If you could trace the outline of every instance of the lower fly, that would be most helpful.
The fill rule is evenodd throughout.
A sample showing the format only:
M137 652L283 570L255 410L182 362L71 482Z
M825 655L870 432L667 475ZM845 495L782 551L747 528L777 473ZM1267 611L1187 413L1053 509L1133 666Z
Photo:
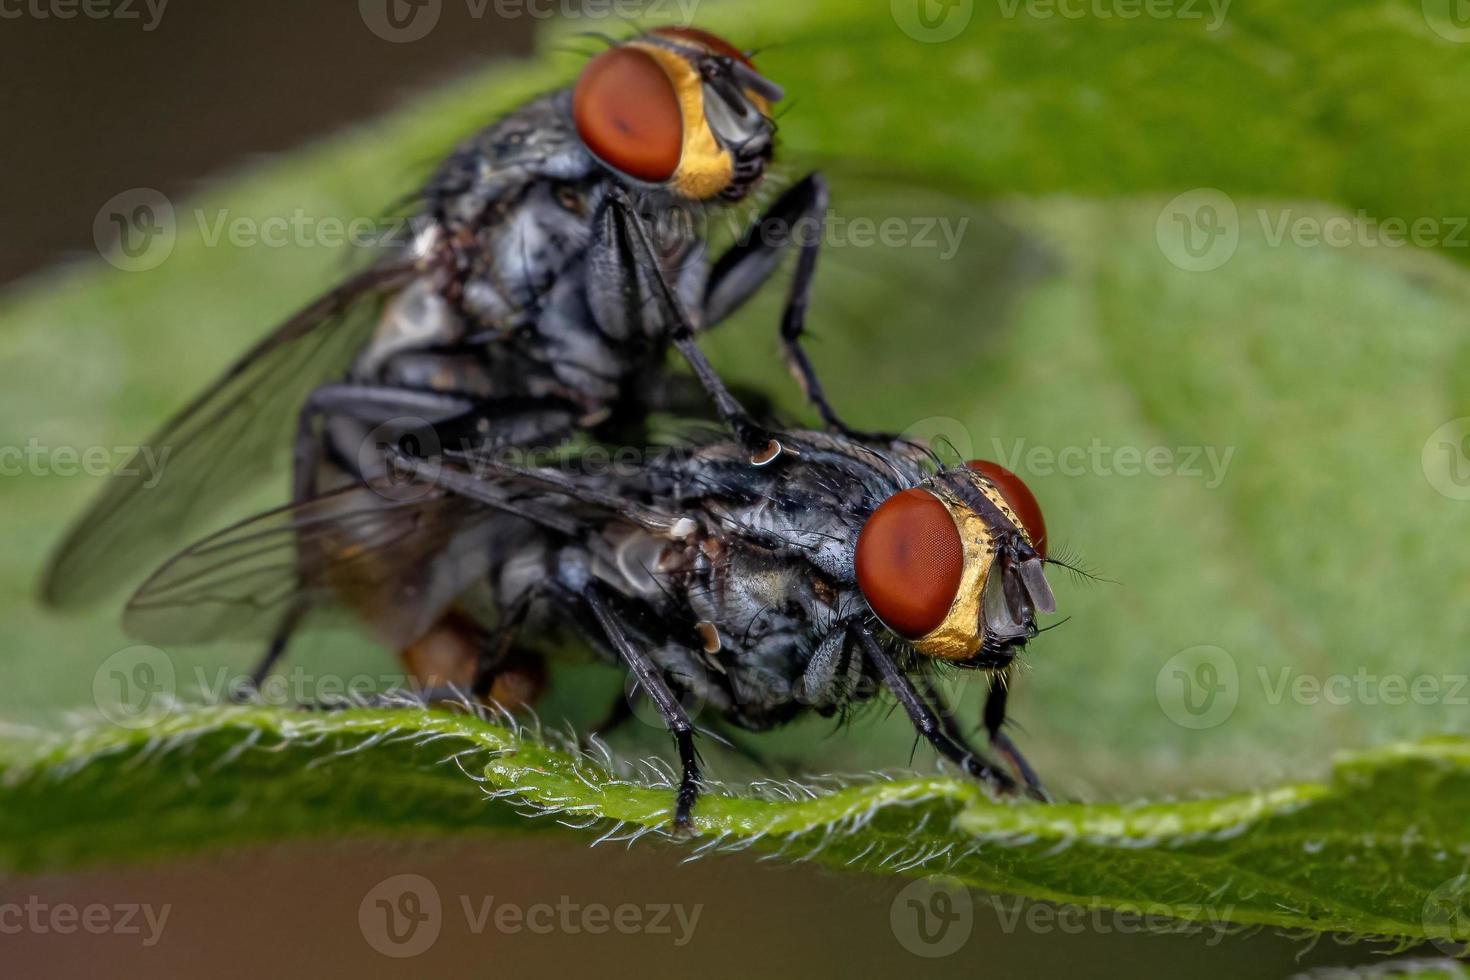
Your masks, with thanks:
M1056 608L1045 574L1046 532L1035 498L1016 476L986 461L947 467L908 442L872 443L837 435L793 431L788 454L766 468L751 469L743 446L731 440L684 446L625 471L579 466L524 468L470 453L425 458L394 454L415 488L358 485L252 519L189 548L155 573L129 603L128 626L154 642L198 641L222 625L268 632L307 595L315 608L346 605L423 676L451 684L479 699L533 700L542 674L525 641L568 627L628 674L670 729L681 764L672 822L689 828L700 784L694 721L682 705L692 698L724 723L754 732L774 728L806 713L836 714L886 691L939 754L996 791L1045 798L1039 781L1004 729L1010 673L1042 616ZM1003 766L969 743L934 682L943 670L979 670L992 678L983 717L987 741ZM250 574L266 560L289 555L298 571L293 591ZM470 617L489 603L484 627Z

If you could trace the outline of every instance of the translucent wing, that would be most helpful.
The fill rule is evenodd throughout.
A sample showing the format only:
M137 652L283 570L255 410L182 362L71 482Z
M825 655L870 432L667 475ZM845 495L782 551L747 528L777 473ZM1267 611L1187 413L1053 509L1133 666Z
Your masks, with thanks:
M53 555L43 581L42 599L49 604L66 607L94 602L155 561L221 505L276 467L288 452L298 410L311 389L342 374L369 339L385 296L408 282L417 271L409 261L393 261L364 271L295 314L242 358L148 441L149 458L162 465L161 475L140 464L145 450L139 449L110 480Z
M354 619L366 622L385 643L402 648L424 634L455 599L485 574L495 545L509 547L532 531L529 524L505 510L426 488L403 499L402 489L355 485L303 503L269 511L202 539L165 562L134 594L124 613L124 628L139 639L159 644L196 643L224 639L268 640L287 617L306 609L318 616L346 610Z

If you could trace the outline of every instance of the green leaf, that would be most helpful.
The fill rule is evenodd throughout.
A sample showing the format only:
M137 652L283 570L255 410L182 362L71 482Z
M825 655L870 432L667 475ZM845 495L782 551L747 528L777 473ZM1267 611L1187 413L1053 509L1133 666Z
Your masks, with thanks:
M711 800L702 816L744 833L768 820L822 821L907 790L925 802L881 807L870 830L905 838L919 821L957 849L980 842L955 873L979 885L1100 904L1160 899L1179 912L1224 888L1245 921L1289 924L1413 935L1433 890L1458 874L1467 853L1459 741L1381 748L1428 735L1470 732L1465 666L1470 508L1459 492L1454 419L1470 414L1470 283L1463 263L1470 137L1470 63L1413 2L1263 1L1231 8L1222 25L1182 18L1060 20L983 4L954 40L926 44L900 29L888 4L754 2L700 7L707 25L762 47L761 65L794 95L780 129L788 159L848 159L982 202L939 291L900 267L863 279L852 242L822 257L835 329L815 339L815 358L837 403L856 423L896 430L941 416L955 421L978 455L1012 458L1044 504L1053 536L1116 584L1058 583L1066 624L1033 643L1014 703L1024 749L1064 798L1113 800L1204 791L1244 793L1203 803L999 808L946 780L888 783L805 804ZM0 719L53 730L60 712L115 698L108 659L127 647L113 607L63 619L27 600L45 553L98 480L67 474L54 450L129 447L256 337L341 275L344 252L315 240L279 248L209 241L214 228L305 214L309 226L379 214L460 137L527 96L571 77L580 56L553 52L566 33L549 34L544 57L474 75L392 116L177 202L178 239L161 265L130 274L95 263L39 278L4 304L0 427L3 508L13 521L0 569L8 648ZM523 821L425 763L442 747L416 742L451 722L421 718L403 731L410 741L338 758L293 741L277 756L247 752L215 773L168 752L156 766L122 767L146 735L99 731L49 750L52 764L12 763L2 820L12 866L36 868L303 834L521 828ZM830 733L815 721L761 738L760 750L834 773L894 765L906 759L913 734L900 716ZM333 746L400 720L226 713L187 717L200 730L182 742L212 760L247 738L322 727ZM707 341L718 368L802 409L778 367L772 316L760 308ZM1226 194L1239 241L1215 269L1192 272L1178 238L1176 195L1204 187ZM1376 217L1437 221L1437 249L1294 241L1289 229L1355 218L1359 208ZM317 679L384 675L388 659L353 636L292 654ZM618 679L578 667L558 671L546 717L595 718ZM182 698L248 666L256 649L168 650ZM637 822L663 806L664 792L622 787L598 795L599 815ZM491 730L444 734L457 747L504 747ZM1118 471L1156 449L1167 459L1161 475ZM822 854L835 860L871 837L834 837ZM545 756L546 780L566 777L564 758ZM975 716L980 685L967 685L961 708ZM1330 757L1355 750L1321 785Z
M1210 799L1148 804L1040 805L994 802L968 782L942 777L859 780L834 789L768 781L753 795L707 794L696 809L700 849L753 849L849 867L914 875L942 874L979 888L1095 907L1126 908L1212 925L1251 924L1407 938L1470 939L1457 906L1425 904L1425 894L1463 869L1466 851L1464 812L1470 804L1470 743L1446 738L1341 759L1330 780ZM661 833L669 818L673 788L610 772L604 761L565 751L476 717L444 711L360 709L321 713L243 708L175 712L134 728L92 727L42 741L7 763L0 786L0 867L13 871L47 871L104 861L149 859L227 844L331 834L462 835L566 824L596 826L606 838ZM1464 889L1440 894L1462 902L1470 887Z

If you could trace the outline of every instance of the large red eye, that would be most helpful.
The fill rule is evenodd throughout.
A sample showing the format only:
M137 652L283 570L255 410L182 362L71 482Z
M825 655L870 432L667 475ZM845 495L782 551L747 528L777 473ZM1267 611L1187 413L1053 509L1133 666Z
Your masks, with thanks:
M855 558L857 581L871 608L887 626L900 635L912 639L928 634L943 621L957 594L963 566L963 548L957 528L946 507L928 491L910 488L889 498L871 514L859 536Z
M994 484L1019 519L1036 552L1044 558L1047 552L1047 534L1045 522L1039 505L1034 495L1018 475L997 463L983 460L972 460L965 465L979 472Z
M690 26L669 26L653 30L651 33L669 38L674 41L691 42L704 46L717 54L723 55L739 61L753 68L754 66L746 55L726 40L706 31Z
M583 70L574 88L572 103L573 117L579 136L594 155L613 168L637 180L653 183L667 181L678 169L683 147L683 114L672 82L653 56L635 48L621 47L608 50L592 59Z

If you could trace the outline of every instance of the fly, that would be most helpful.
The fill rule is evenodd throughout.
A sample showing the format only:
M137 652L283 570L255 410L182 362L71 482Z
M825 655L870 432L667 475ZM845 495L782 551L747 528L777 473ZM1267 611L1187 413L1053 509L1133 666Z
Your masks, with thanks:
M1038 633L1036 617L1056 609L1044 571L1048 533L1034 497L1017 476L991 462L939 468L926 452L906 442L874 443L818 432L787 432L788 452L768 467L752 468L739 441L721 441L655 459L629 472L518 468L472 453L425 460L400 454L397 462L423 481L423 494L409 501L360 485L248 521L184 551L152 576L128 604L129 631L155 642L195 642L271 624L270 609L293 605L298 594L281 589L278 562L289 561L304 571L296 586L318 605L346 604L401 650L415 650L427 635L443 648L445 616L463 616L467 590L440 587L437 564L418 561L425 551L441 555L447 540L488 596L493 615L474 642L450 647L437 675L462 678L476 698L490 697L498 684L526 691L522 630L539 637L568 624L609 660L626 668L669 726L683 767L673 812L675 826L689 826L700 782L692 721L680 700L692 695L729 723L753 732L773 728L809 711L832 715L885 690L897 700L922 738L967 773L1001 792L1045 798L1038 779L1003 729L1009 674L1024 645ZM993 680L983 716L989 744L1010 766L1002 769L969 744L930 678L937 666L988 672Z

